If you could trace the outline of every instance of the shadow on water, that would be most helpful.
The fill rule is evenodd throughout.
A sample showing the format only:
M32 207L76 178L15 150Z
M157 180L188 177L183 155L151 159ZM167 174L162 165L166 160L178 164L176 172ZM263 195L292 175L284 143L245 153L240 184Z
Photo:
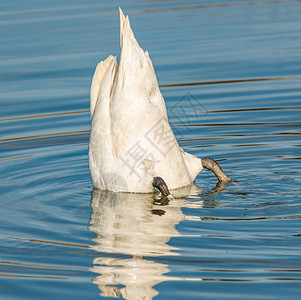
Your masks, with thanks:
M99 274L93 281L101 291L100 295L106 297L122 297L126 299L151 299L159 293L154 287L164 281L176 280L201 281L203 278L173 278L165 275L170 272L169 265L156 262L153 258L163 256L180 256L179 249L168 244L171 238L181 236L176 227L181 221L189 219L182 211L183 206L193 206L193 203L189 204L184 196L194 197L203 192L193 184L187 187L172 192L176 198L172 201L166 201L155 194L144 194L116 193L94 189L91 193L91 206L93 211L91 216L89 230L97 235L92 241L96 244L90 247L102 255L93 260L92 272ZM226 188L226 185L218 184L212 191L212 195ZM205 201L210 203L210 192L207 192Z

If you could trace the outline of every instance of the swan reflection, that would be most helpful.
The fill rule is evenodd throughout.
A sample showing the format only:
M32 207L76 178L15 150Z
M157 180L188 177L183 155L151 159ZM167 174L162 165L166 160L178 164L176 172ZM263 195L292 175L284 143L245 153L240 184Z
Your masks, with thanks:
M179 255L176 248L167 244L171 237L181 236L174 226L186 218L181 209L186 202L183 198L177 198L169 204L164 203L153 194L142 194L116 193L94 189L92 193L91 207L93 211L91 217L89 229L97 235L93 240L96 244L91 247L95 250L101 252L102 256L94 259L92 271L99 274L92 282L99 286L101 296L108 297L122 297L126 299L153 299L158 293L153 286L170 279L165 274L170 271L167 265L154 261L151 257L164 256L172 256ZM184 196L188 194L192 196L198 194L199 190L195 185L184 188L173 192L176 197Z

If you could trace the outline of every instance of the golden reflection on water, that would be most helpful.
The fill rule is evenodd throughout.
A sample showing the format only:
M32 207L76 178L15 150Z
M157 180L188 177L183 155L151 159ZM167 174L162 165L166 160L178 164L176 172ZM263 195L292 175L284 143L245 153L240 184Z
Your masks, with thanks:
M30 157L33 155L24 155L22 156L13 157L2 159L0 159L0 161L5 161L17 159Z
M191 82L184 83L168 84L163 84L159 85L160 88L188 86L208 85L225 84L239 83L248 82L252 82L271 81L275 81L294 80L301 80L301 77L278 77L274 78L250 78L246 79L228 80L211 81Z
M298 2L298 0L289 0L291 1L283 0L264 0L266 1L261 1L255 2L257 1L242 2L222 3L217 3L205 4L195 5L177 6L173 6L158 8L154 8L144 9L143 11L148 13L153 12L177 10L177 11L188 10L205 9L212 8L225 7L244 6L265 5L267 4L270 5L282 3L293 2Z
M275 78L252 78L233 80L209 81L196 82L192 82L169 84L161 84L159 88L171 88L189 86L206 85L227 84L248 82L271 81L300 80L300 77L277 77ZM254 126L277 125L297 125L301 124L301 122L295 122L249 122L241 123L243 122L233 123L219 123L203 124L205 123L197 124L173 124L172 127L187 127L222 126ZM29 120L37 118L42 118L63 116L79 114L87 114L90 112L87 110L81 110L77 111L74 111L42 114L36 115L15 117L9 118L0 119L0 122L7 122L23 120ZM42 138L52 137L57 136L63 136L86 133L89 133L89 130L80 130L82 131L60 132L19 137L7 138L0 139L0 143L5 142L9 142L23 140ZM206 113L225 113L242 112L249 111L282 110L297 110L301 109L301 106L284 106L280 107L262 107L246 108L236 109L222 110L206 111ZM202 147L207 147L211 145L205 145ZM281 133L284 134L290 134L288 133ZM295 132L292 134L296 134Z
M14 117L10 118L0 119L0 122L5 121L11 121L16 120L29 119L38 118L49 117L58 116L74 114L89 113L89 111L87 110L83 110L79 111L64 112L60 113L52 113L36 115L26 116L18 117Z
M7 274L1 274L0 272L0 277L5 277L22 278L29 278L42 279L59 280L66 280L69 278L65 277L49 276L42 276L38 275L40 276L30 275L23 275Z
M206 113L223 113L240 112L258 111L262 111L279 110L294 110L301 109L301 106L284 106L280 107L270 107L252 108L232 109L217 110L211 111L206 111Z
M89 248L89 246L87 245L83 245L71 243L61 242L51 241L45 240L31 239L21 238L13 237L9 237L7 238L14 239L24 241L32 242L37 243L48 244L64 246L80 248Z
M57 136L67 135L76 134L89 133L89 130L82 130L80 131L75 131L69 132L57 133L45 134L29 136L22 137L10 138L4 139L0 139L0 142L6 142L11 141L22 140L38 138L50 137Z
M160 88L170 88L177 87L192 86L207 85L226 84L239 83L250 82L273 81L299 80L301 80L301 77L276 77L274 78L249 78L245 79L227 80L211 81L189 82L180 83L164 84L159 85ZM77 111L64 112L54 113L40 114L38 115L24 116L8 118L0 119L0 122L6 121L10 121L28 119L48 117L67 115L89 113L89 110L81 110ZM239 111L268 110L291 109L301 109L300 105L295 107L285 107L267 108L263 108L239 109L231 110L209 111L212 112L234 112Z

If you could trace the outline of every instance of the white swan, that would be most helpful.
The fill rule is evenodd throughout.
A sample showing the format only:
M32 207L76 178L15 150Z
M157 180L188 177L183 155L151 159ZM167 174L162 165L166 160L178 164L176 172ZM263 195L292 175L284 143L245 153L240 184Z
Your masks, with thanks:
M205 167L213 170L221 181L231 180L222 171L214 160L208 158L200 159L183 151L179 146L169 124L164 100L160 92L155 72L149 54L140 47L131 29L129 20L120 9L120 38L121 52L119 66L115 57L111 56L98 64L93 77L90 94L91 126L89 146L89 163L93 186L100 189L116 192L127 192L150 193L157 187L166 196L170 194L167 187L174 189L186 186L193 182L199 172Z

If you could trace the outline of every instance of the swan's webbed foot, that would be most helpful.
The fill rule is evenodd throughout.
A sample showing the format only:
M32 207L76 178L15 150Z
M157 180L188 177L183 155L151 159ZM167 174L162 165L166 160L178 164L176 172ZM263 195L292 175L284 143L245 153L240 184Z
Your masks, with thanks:
M173 199L173 195L170 193L167 185L164 180L160 177L154 177L153 181L152 183L153 187L157 188L162 194L164 196L169 199Z
M201 159L203 167L207 169L212 171L216 176L220 182L228 182L232 181L231 178L227 176L217 162L213 159L209 157L207 157Z

